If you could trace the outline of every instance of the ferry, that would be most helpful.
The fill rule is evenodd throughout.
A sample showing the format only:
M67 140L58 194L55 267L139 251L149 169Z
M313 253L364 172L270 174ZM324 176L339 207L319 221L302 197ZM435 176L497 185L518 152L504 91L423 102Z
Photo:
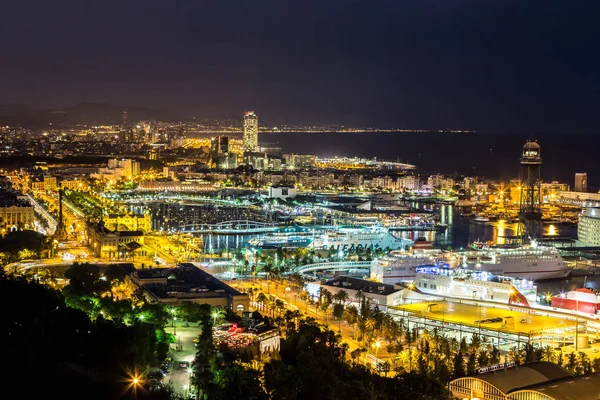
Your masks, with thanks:
M316 236L310 247L315 249L326 250L336 250L357 249L362 248L375 250L376 249L386 249L390 250L407 249L413 244L412 240L394 237L387 228L381 227L370 227L368 228L341 228Z
M600 296L587 288L580 288L575 290L564 293L551 297L551 306L557 308L571 310L592 314L596 314L600 313Z
M533 281L551 279L565 278L570 274L571 270L561 256L556 248L548 246L542 246L533 241L532 245L512 247L484 247L480 250L476 251L469 251L458 253L460 257L460 266L488 272L496 275L525 278Z
M539 246L535 242L528 246L514 247L483 247L479 250L444 252L440 250L427 250L415 251L411 253L393 252L372 262L370 274L371 278L384 283L391 284L403 281L412 281L416 275L418 267L425 265L435 265L447 268L455 268L460 267L477 271L484 271L494 275L528 279L533 281L549 279L565 278L572 272L554 247Z
M275 233L254 237L248 241L248 246L255 248L266 249L289 248L305 248L310 246L315 237L315 233L307 229L303 229L290 227Z
M494 275L484 271L477 271L460 268L451 269L433 266L421 268L415 276L414 280L409 287L418 292L436 296L495 302L528 307L537 301L537 289L532 280Z

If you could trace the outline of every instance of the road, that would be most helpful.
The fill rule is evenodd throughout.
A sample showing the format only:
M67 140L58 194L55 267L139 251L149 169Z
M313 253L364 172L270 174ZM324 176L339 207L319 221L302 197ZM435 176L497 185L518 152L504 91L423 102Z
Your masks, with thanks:
M177 343L171 344L171 348L168 355L174 360L171 372L166 378L165 383L170 383L177 393L187 397L189 393L190 381L190 373L187 367L180 367L179 364L181 361L192 362L195 356L195 345L193 341L200 333L200 328L195 324L191 324L187 327L183 326L183 323L179 321L173 321L165 330L169 333L175 332L177 339ZM172 327L173 322L175 323L175 328Z

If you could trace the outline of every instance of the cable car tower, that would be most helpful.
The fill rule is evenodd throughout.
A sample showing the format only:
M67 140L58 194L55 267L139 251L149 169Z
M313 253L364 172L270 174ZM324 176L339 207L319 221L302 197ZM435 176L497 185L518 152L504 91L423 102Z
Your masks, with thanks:
M542 216L541 205L541 177L540 172L542 162L540 148L539 144L535 141L527 141L523 147L521 161L521 182L519 214L519 222L517 236L521 244L529 243L534 240L538 240L542 237L541 220Z

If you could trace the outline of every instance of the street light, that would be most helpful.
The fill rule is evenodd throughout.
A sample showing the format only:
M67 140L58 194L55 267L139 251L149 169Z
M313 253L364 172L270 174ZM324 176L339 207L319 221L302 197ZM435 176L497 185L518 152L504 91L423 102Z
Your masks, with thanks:
M381 346L381 342L380 341L376 341L373 345L374 348L375 346L376 352L376 359L378 356L378 350Z

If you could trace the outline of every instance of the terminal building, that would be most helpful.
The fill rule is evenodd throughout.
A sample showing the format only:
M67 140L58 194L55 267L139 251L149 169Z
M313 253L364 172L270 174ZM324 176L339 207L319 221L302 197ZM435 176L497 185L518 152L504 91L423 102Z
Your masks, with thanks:
M536 362L519 366L507 364L481 369L478 374L456 379L450 382L449 389L454 397L463 400L589 400L597 400L600 392L600 374L574 377L560 366L547 362Z
M307 291L314 297L318 296L318 290L321 288L326 289L335 295L342 290L349 294L348 301L353 302L358 302L356 295L360 291L370 302L373 307L377 306L382 311L387 311L388 307L401 305L408 301L422 301L431 297L423 294L412 291L401 285L393 285L345 276L341 276L327 281L319 285L311 283L307 284Z
M128 281L137 288L142 289L147 300L152 303L158 303L176 307L185 301L201 304L207 304L213 307L222 307L240 315L245 311L249 311L249 299L248 295L240 292L199 268L190 263L183 263L174 268L147 269L143 270L135 269L128 274Z

